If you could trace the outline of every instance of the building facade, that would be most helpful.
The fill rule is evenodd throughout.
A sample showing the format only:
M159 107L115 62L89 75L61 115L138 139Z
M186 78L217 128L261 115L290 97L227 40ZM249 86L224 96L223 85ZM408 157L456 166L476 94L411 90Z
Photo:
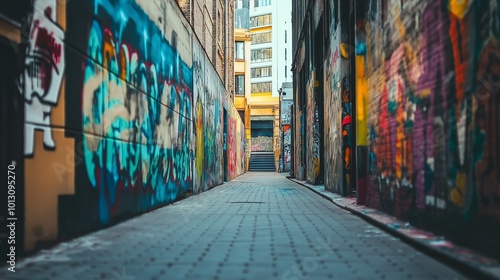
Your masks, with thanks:
M251 51L251 93L252 151L271 151L275 153L276 170L280 169L279 162L282 145L280 118L280 89L283 82L292 81L291 64L291 19L291 1L282 2L269 0L251 0L248 5L250 21L249 26L252 38Z
M346 196L356 197L358 203L383 211L418 226L444 233L455 239L472 246L479 244L470 240L487 239L480 248L498 256L500 220L500 176L497 134L500 124L498 108L500 54L500 4L497 0L474 1L458 1L430 0L423 1L369 0L346 1L334 0L293 1L293 31L294 111L296 128L294 138L294 176L314 184L323 184L327 190Z
M216 69L219 76L222 80L230 99L234 98L234 50L233 46L234 42L234 27L232 23L234 22L235 9L233 1L213 0L177 0L180 8L194 31L194 34L201 43L212 64Z
M244 123L246 144L245 151L246 158L245 165L246 170L248 170L251 148L251 120L250 122L251 106L250 69L251 69L250 60L250 52L251 38L249 30L244 28L235 28L235 66L234 70L235 74L235 90L234 103ZM235 20L235 25L241 26L241 16L238 24Z

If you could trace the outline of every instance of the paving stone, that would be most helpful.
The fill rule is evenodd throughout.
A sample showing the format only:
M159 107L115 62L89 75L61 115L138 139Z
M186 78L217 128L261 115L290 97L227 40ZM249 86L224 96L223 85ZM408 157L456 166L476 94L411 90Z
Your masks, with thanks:
M136 217L114 226L58 245L51 249L42 251L19 262L16 274L7 273L5 266L0 272L0 279L263 279L438 279L464 279L461 275L449 268L331 203L310 190L287 179L283 175L275 173L248 173L233 181L152 212ZM81 244L94 244L87 247Z

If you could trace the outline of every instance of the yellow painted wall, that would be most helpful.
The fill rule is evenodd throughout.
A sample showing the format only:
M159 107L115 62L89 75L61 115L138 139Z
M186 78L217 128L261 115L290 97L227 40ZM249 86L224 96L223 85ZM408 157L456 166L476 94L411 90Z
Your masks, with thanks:
M245 73L245 61L237 60L235 62L235 70L234 68L235 74L240 74Z
M243 96L235 96L234 101L235 106L237 109L238 110L245 110L246 106L247 106L247 102L245 97Z
M35 131L34 148L34 156L25 158L25 234L24 238L25 250L29 251L37 248L37 243L42 243L57 240L58 234L58 199L59 195L70 194L74 194L74 182L75 154L74 139L64 137L64 130L55 127L65 127L65 101L64 97L65 83L63 78L58 99L57 105L52 108L51 119L52 131L55 143L57 143L57 147L54 151L44 149L42 138L44 134L40 131ZM66 0L61 0L57 2L57 22L64 31L66 24Z

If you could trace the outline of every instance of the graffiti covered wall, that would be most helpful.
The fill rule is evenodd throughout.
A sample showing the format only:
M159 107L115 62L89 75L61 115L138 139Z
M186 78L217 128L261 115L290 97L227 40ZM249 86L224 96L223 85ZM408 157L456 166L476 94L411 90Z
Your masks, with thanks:
M292 123L292 114L293 100L283 100L281 107L281 119L283 134L283 171L286 172L291 170L292 166L291 167L292 155L292 127L291 129Z
M273 137L267 136L257 136L251 138L251 150L254 151L273 151Z
M223 140L224 126L223 114L224 108L230 112L228 126L230 179L244 172L245 133L238 113L227 97L223 84L174 0L152 1L143 0L131 1L108 0L82 1L35 0L26 14L31 16L22 52L23 67L18 75L19 90L24 99L24 153L25 229L24 242L26 251L36 250L56 240L68 238L105 226L131 215L144 212L170 203L193 193L199 193L222 183L224 179Z
M367 87L362 87L361 94L366 96L368 106L363 113L368 117L366 142L369 146L368 163L369 179L366 200L368 206L378 208L401 218L412 218L431 215L428 222L437 221L444 216L461 221L472 221L482 218L500 219L500 191L497 147L499 123L498 108L500 88L500 46L498 42L500 35L500 4L498 0L474 1L405 1L402 7L400 1L389 1L386 17L376 16L383 13L380 1L371 0L365 20L366 54L359 55L359 61L366 76ZM365 81L362 74L358 79L358 85ZM383 24L385 29L377 28Z
M86 42L81 38L75 38L82 23L68 20L68 42L66 46L69 66L66 74L68 78L67 96L74 108L82 108L81 115L68 119L70 125L79 131L72 134L82 155L82 164L77 166L78 187L75 195L61 198L60 206L60 235L72 234L76 231L89 229L97 223L106 224L124 215L138 213L177 200L193 189L193 164L194 157L192 109L193 89L192 57L191 48L191 33L177 27L165 26L159 23L163 11L174 8L162 2L158 10L149 10L149 14L137 3L117 1L97 1L88 7L78 7L79 2L68 2L68 11L79 10L88 27ZM79 214L82 218L76 223L73 218ZM171 12L173 16L181 17L179 13ZM66 211L70 204L74 211ZM96 212L87 212L94 208ZM80 51L86 55L79 56Z
M245 161L240 159L245 159L245 137L244 125L239 116L239 114L236 108L233 104L229 104L228 131L228 139L227 143L228 157L228 179L230 180L235 178L244 172L245 168Z
M315 183L316 178L319 173L319 138L318 131L316 125L317 110L318 111L316 102L314 94L314 85L315 75L313 74L307 85L306 98L306 111L307 109L306 117L307 115L306 124L306 135L307 139L306 152L307 150L306 157L307 163L306 178L309 183Z
M332 10L331 15L338 15L331 20L329 39L329 47L324 63L324 93L325 131L324 135L325 151L325 188L333 192L345 195L350 194L351 168L351 105L349 83L349 49L347 46L348 38L346 30L348 19L340 12L340 8L345 9L344 4L336 5L330 4ZM335 19L341 16L336 22Z
M336 193L343 193L343 173L342 146L342 131L341 122L342 114L340 84L343 78L346 73L341 70L345 63L340 53L340 27L332 26L330 37L330 49L325 62L324 88L325 102L325 134L324 138L325 148L325 170L327 170L325 177L325 188Z

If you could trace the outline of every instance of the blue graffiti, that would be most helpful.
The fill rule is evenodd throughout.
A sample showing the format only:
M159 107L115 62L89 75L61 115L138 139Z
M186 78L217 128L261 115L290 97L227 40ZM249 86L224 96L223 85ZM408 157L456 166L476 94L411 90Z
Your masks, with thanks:
M177 49L177 35L173 32L170 41L166 40L164 35L135 2L128 1L96 0L94 8L95 18L90 27L87 50L88 59L85 64L82 114L83 130L83 143L87 175L92 186L99 190L99 215L101 223L108 223L114 216L133 211L144 211L174 201L193 186L193 171L192 164L194 153L190 145L193 132L192 113L192 96L193 80L192 67L182 60ZM125 206L120 204L121 199L127 199ZM100 24L109 21L109 25Z

